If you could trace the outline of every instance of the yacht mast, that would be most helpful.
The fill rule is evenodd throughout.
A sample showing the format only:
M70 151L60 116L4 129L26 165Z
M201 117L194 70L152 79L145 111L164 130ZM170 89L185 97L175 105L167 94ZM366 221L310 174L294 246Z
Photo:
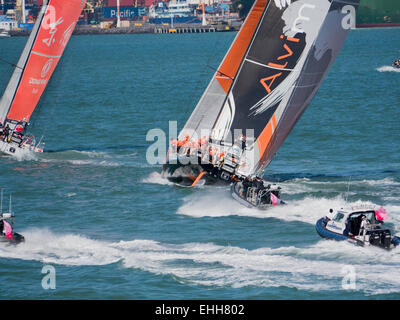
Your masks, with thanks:
M117 0L117 28L120 28L121 27L120 12L120 0Z

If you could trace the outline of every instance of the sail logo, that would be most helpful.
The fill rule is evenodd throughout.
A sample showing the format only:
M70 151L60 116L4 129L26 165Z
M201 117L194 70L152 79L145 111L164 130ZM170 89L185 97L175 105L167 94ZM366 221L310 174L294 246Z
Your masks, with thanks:
M292 31L298 33L303 33L304 31L303 29L298 27L298 25L301 26L301 21L305 21L307 22L311 20L310 17L303 15L303 10L307 9L306 8L314 10L316 7L315 5L309 4L303 4L300 9L298 13L298 17L294 20L292 27Z
M47 83L47 79L40 79L30 78L29 83L29 84L34 85L45 85Z
M52 44L54 44L55 40L54 37L58 30L57 26L63 23L65 21L64 20L61 16L60 18L56 20L56 11L55 7L51 6L48 6L47 11L45 17L43 21L43 25L42 25L44 30L49 30L50 38L48 38L41 41L46 44L49 48Z
M42 69L41 73L41 77L44 78L48 75L49 71L50 71L54 61L53 59L49 59L46 63Z
M60 39L60 43L64 48L67 44L69 39L72 34L73 31L75 27L75 22L73 22L65 31L63 35L61 41Z
M289 58L294 55L294 47L301 42L299 35L304 34L306 38L311 30L315 29L314 23L317 5L309 2L311 1L301 1L293 3L293 5L287 8L283 16L286 23L283 33L280 37L284 42L283 44L284 54L278 57L276 62L270 62L266 65L271 69L275 69L279 71L260 80L260 82L269 95L273 91L272 87L276 80L283 76L283 71L289 72L293 69L287 69L289 62ZM280 1L280 5L284 8L285 1ZM289 6L292 2L287 0L286 4ZM325 6L329 9L329 1Z
M356 27L356 11L355 7L350 5L347 5L342 8L342 14L346 15L345 16L342 20L342 27L344 30L355 29Z
M63 20L61 17L55 24L54 23L50 29L49 34L51 35L50 38L44 39L43 42L44 43L49 47L53 44L54 44L55 40L54 38L56 33L57 33L58 29L55 27L63 22Z
M285 61L293 55L293 51L290 46L289 48L289 43L299 43L301 39L291 37L287 37L286 40L284 35L279 36L281 39L285 39L285 44L284 42L283 47L285 50L285 54L282 55L277 58L277 63L275 63L269 62L268 65L270 68L280 70L285 70L289 62ZM261 79L260 82L269 94L272 90L271 88L276 79L282 76L282 72L279 72L271 76L264 78Z

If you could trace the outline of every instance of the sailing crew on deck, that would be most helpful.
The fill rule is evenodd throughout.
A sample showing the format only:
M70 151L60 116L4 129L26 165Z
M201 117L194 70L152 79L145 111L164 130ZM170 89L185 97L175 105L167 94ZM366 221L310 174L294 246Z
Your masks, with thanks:
M241 150L243 151L246 147L246 140L247 140L246 136L242 133L240 137L235 140L235 144L238 144L236 145L241 146Z
M10 134L10 130L11 130L8 124L7 124L5 128L4 129L4 138L3 140L7 142L8 142L8 139Z
M240 138L242 150L244 150L246 147L246 141L247 139L245 135L243 133Z
M221 152L218 156L219 157L219 161L218 165L221 169L224 164L225 156L225 152Z

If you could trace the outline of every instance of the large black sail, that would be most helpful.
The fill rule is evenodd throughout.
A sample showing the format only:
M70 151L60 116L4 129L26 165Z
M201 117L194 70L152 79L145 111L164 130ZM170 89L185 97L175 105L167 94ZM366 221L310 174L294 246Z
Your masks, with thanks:
M314 96L343 45L349 31L355 24L355 15L360 0L256 0L245 22L191 116L179 136L179 140L204 137L204 131L208 129L206 152L212 150L213 155L223 153L230 154L236 165L228 172L241 176L248 176L259 173L268 165ZM246 143L241 142L236 138L243 133ZM186 149L182 147L180 154L186 153ZM210 159L208 153L202 157Z
M302 0L270 1L265 8L252 40L244 56L221 111L214 125L213 140L231 141L235 131L244 132L252 130L254 138L242 153L241 164L237 170L238 174L247 176L263 170L269 163L313 98L329 68L337 56L355 20L355 13L359 1L313 0Z

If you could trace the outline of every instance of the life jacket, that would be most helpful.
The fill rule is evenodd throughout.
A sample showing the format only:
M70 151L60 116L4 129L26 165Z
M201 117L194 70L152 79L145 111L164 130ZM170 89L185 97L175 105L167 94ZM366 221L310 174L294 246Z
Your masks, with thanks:
M184 144L184 142L180 140L177 140L177 146L182 147Z

